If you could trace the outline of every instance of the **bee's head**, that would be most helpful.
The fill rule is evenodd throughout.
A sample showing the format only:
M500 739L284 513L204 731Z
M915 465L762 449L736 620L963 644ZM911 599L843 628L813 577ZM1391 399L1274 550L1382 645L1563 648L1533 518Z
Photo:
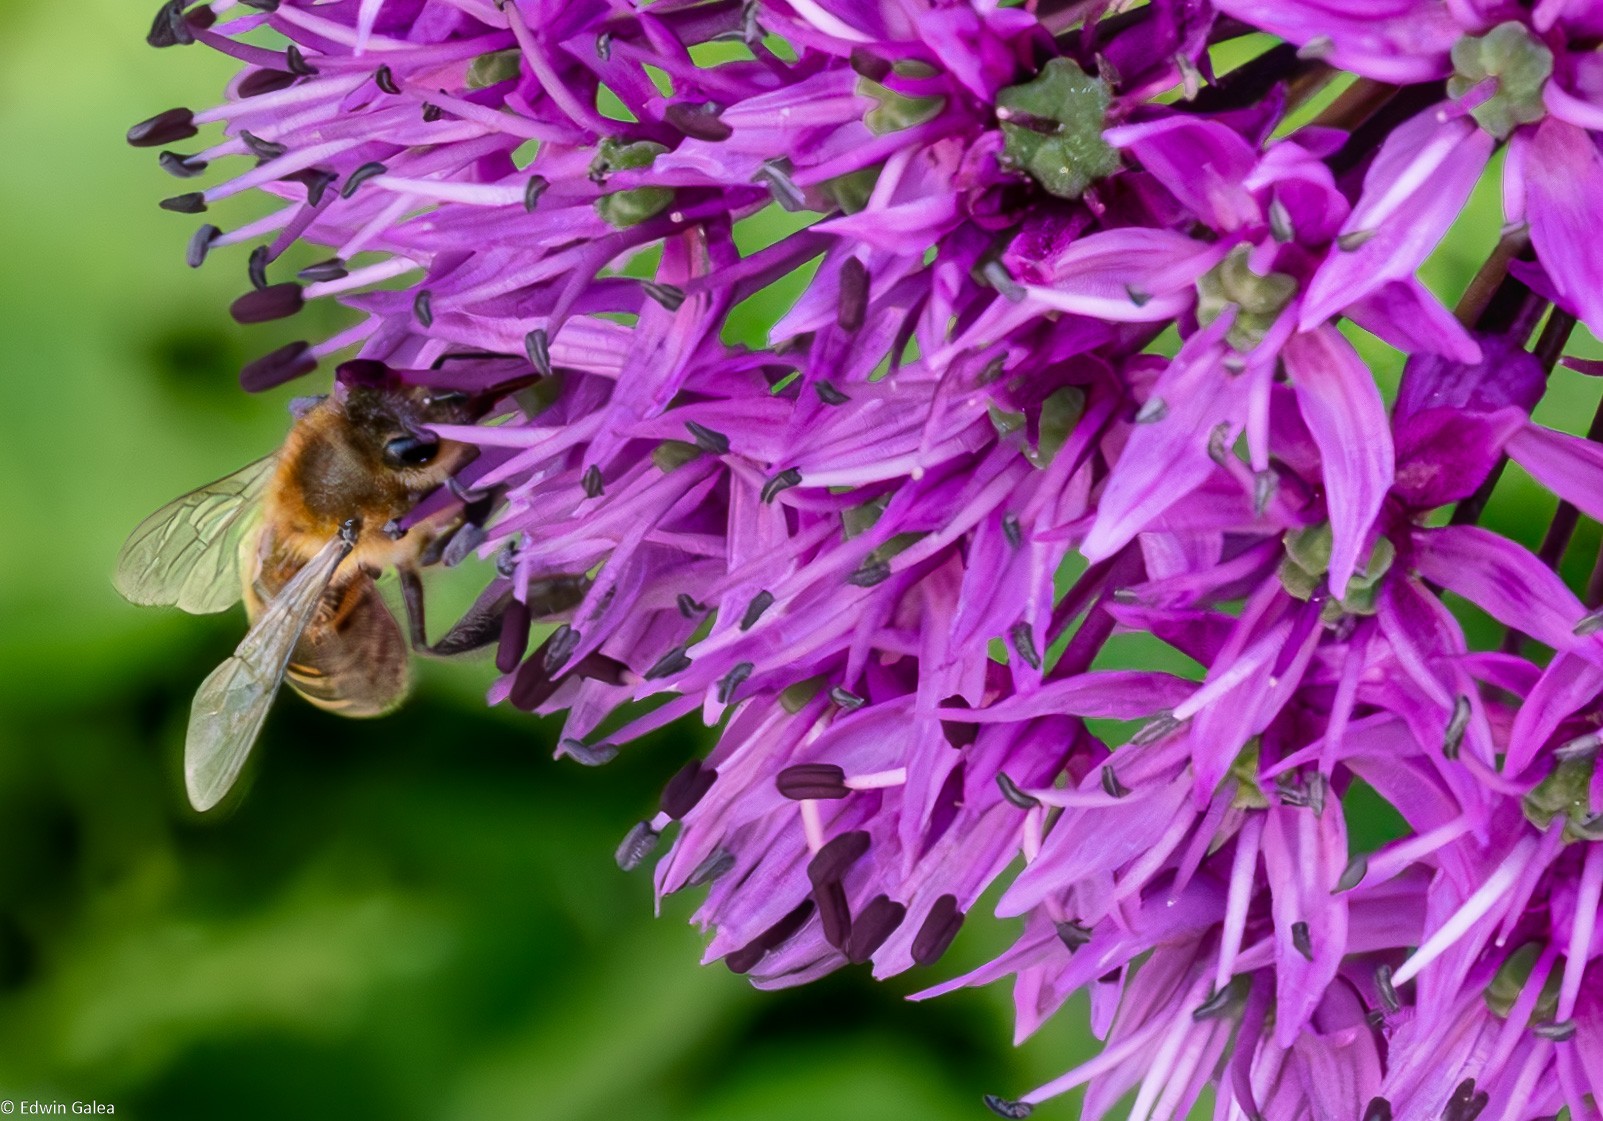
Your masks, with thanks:
M356 360L342 364L337 370L337 397L353 439L372 466L399 473L413 485L440 484L473 456L470 445L440 437L433 430L435 426L472 424L487 413L499 395L475 394L404 383L384 364L370 360Z

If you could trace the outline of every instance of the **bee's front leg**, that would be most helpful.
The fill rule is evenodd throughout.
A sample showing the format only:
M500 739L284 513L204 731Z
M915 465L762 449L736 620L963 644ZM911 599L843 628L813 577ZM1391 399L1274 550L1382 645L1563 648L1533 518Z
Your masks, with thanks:
M417 570L409 564L400 564L397 568L411 647L414 651L429 652L426 631L423 585Z

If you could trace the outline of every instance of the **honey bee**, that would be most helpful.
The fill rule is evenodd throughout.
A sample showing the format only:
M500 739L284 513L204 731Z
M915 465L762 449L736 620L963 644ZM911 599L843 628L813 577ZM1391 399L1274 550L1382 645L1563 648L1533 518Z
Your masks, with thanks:
M409 689L409 644L374 581L387 568L398 573L412 648L428 651L419 569L462 524L462 503L453 503L399 534L394 527L419 501L453 477L476 454L470 445L434 435L433 425L475 423L517 385L474 395L403 384L378 362L360 361L342 365L335 392L301 410L281 450L161 507L134 530L119 554L114 585L133 604L177 606L191 613L219 613L243 598L252 625L235 652L204 681L195 696L187 731L183 769L189 801L200 812L214 807L235 783L283 680L316 706L354 718L382 715L399 705Z

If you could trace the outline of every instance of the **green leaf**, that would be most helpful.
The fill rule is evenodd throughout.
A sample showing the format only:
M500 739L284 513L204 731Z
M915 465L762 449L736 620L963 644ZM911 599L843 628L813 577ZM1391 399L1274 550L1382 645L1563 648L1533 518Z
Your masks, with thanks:
M1113 173L1119 166L1119 154L1102 138L1112 91L1104 80L1089 75L1070 59L1054 58L1029 82L1003 89L997 97L997 113L1005 141L1004 162L1029 174L1049 193L1065 198L1078 198L1092 182Z

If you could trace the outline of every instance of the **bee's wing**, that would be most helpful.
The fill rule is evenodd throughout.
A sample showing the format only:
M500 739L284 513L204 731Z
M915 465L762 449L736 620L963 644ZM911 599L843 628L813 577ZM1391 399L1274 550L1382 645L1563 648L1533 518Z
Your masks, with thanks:
M185 747L185 780L190 802L202 812L215 806L233 785L258 735L280 685L297 642L312 619L340 561L351 551L351 543L344 536L332 539L282 589L266 607L233 654L202 683L193 703Z
M132 533L119 553L114 584L126 599L140 605L175 605L190 613L203 614L224 611L241 597L238 563L239 545L258 519L261 497L277 458L270 456L174 500L145 519Z

